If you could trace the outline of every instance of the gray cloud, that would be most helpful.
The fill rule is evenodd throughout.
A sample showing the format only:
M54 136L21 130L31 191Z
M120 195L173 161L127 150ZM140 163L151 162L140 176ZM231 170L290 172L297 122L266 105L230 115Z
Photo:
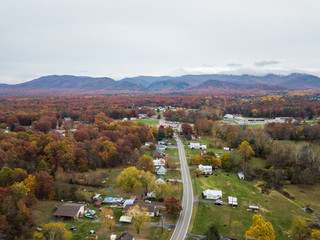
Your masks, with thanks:
M274 60L265 60L257 62L256 62L253 64L257 67L263 67L272 65L276 65L280 63L280 61Z
M235 63L230 63L226 65L229 67L241 67L242 65L243 64Z

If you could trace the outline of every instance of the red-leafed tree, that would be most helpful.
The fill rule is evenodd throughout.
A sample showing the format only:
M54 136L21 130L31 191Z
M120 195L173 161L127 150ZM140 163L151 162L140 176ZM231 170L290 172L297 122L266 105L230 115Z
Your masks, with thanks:
M193 132L191 125L187 123L183 123L181 126L182 131L183 135L186 135L184 136L192 134Z
M182 209L182 207L179 199L174 196L171 196L170 198L166 200L165 205L166 210L168 213L170 215L174 217L178 216L179 214Z
M49 199L53 197L54 193L54 179L48 173L44 171L41 171L36 173L35 174L36 179L35 194L38 199Z

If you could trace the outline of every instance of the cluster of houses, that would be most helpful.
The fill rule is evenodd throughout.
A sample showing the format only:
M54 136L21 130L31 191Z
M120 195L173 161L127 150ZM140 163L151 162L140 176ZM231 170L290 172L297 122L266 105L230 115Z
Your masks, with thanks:
M153 152L153 158L156 158L153 160L155 168L155 173L158 175L166 175L167 173L167 169L164 167L166 162L165 161L164 156L165 158L166 154L165 152L167 148L167 142L163 140L162 141L158 141L158 144L155 145L156 149ZM151 142L146 142L145 145L147 146L149 146L154 143Z
M140 209L147 212L150 217L157 217L159 214L159 206L148 205L144 206L137 202L136 196L132 196L128 199L119 198L115 198L108 196L110 197L105 197L102 203L107 204L115 205L123 208L122 213L123 213L119 220L122 224L130 224L133 218L127 214L130 209L138 205ZM95 211L88 209L88 203L66 203L57 206L55 211L53 215L58 218L64 219L68 219L73 220L84 216L91 215L95 215ZM113 234L109 239L122 240L133 240L135 239L130 233L126 232L117 237ZM94 206L101 207L101 203L99 201L101 197L101 194L97 194L93 197L94 203L99 203L100 205L93 204Z

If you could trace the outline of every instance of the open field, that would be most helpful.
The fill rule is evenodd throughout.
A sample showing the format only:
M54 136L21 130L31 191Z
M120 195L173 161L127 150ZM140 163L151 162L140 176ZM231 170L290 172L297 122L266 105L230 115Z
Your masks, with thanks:
M223 201L227 201L228 196L238 197L238 208L232 208L227 205L217 206L211 203L195 203L193 221L189 230L193 233L200 234L207 230L210 225L214 222L222 236L231 237L239 239L243 239L246 230L248 230L252 224L252 217L255 213L247 211L248 205L257 205L261 210L259 213L263 215L266 220L270 221L273 225L277 239L287 239L287 233L294 218L299 218L307 220L312 217L302 211L302 204L297 201L291 201L278 192L273 190L269 195L261 194L257 187L258 181L254 181L250 182L238 179L236 173L227 173L223 171L216 171L213 175L208 177L193 178L194 193L196 198L201 198L202 191L208 189L215 189L222 190L223 194Z
M179 157L178 149L176 148L167 148L166 150L166 154L171 157Z
M142 123L148 125L159 125L159 120L151 119L138 119L134 120L135 122Z

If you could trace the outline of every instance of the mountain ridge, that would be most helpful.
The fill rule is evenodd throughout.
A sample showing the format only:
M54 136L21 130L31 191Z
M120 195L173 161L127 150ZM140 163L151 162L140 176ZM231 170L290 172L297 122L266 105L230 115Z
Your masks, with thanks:
M0 94L13 95L31 95L34 93L45 95L56 94L78 94L123 93L141 93L164 92L182 92L195 93L204 91L221 89L228 90L259 90L270 91L293 90L302 90L320 88L320 78L313 75L301 73L293 73L289 75L284 75L268 74L263 76L247 75L249 74L239 75L215 74L189 75L185 75L177 77L165 76L142 76L130 78L125 78L118 81L107 77L95 77L67 75L53 75L45 76L22 83L16 84L0 84Z

